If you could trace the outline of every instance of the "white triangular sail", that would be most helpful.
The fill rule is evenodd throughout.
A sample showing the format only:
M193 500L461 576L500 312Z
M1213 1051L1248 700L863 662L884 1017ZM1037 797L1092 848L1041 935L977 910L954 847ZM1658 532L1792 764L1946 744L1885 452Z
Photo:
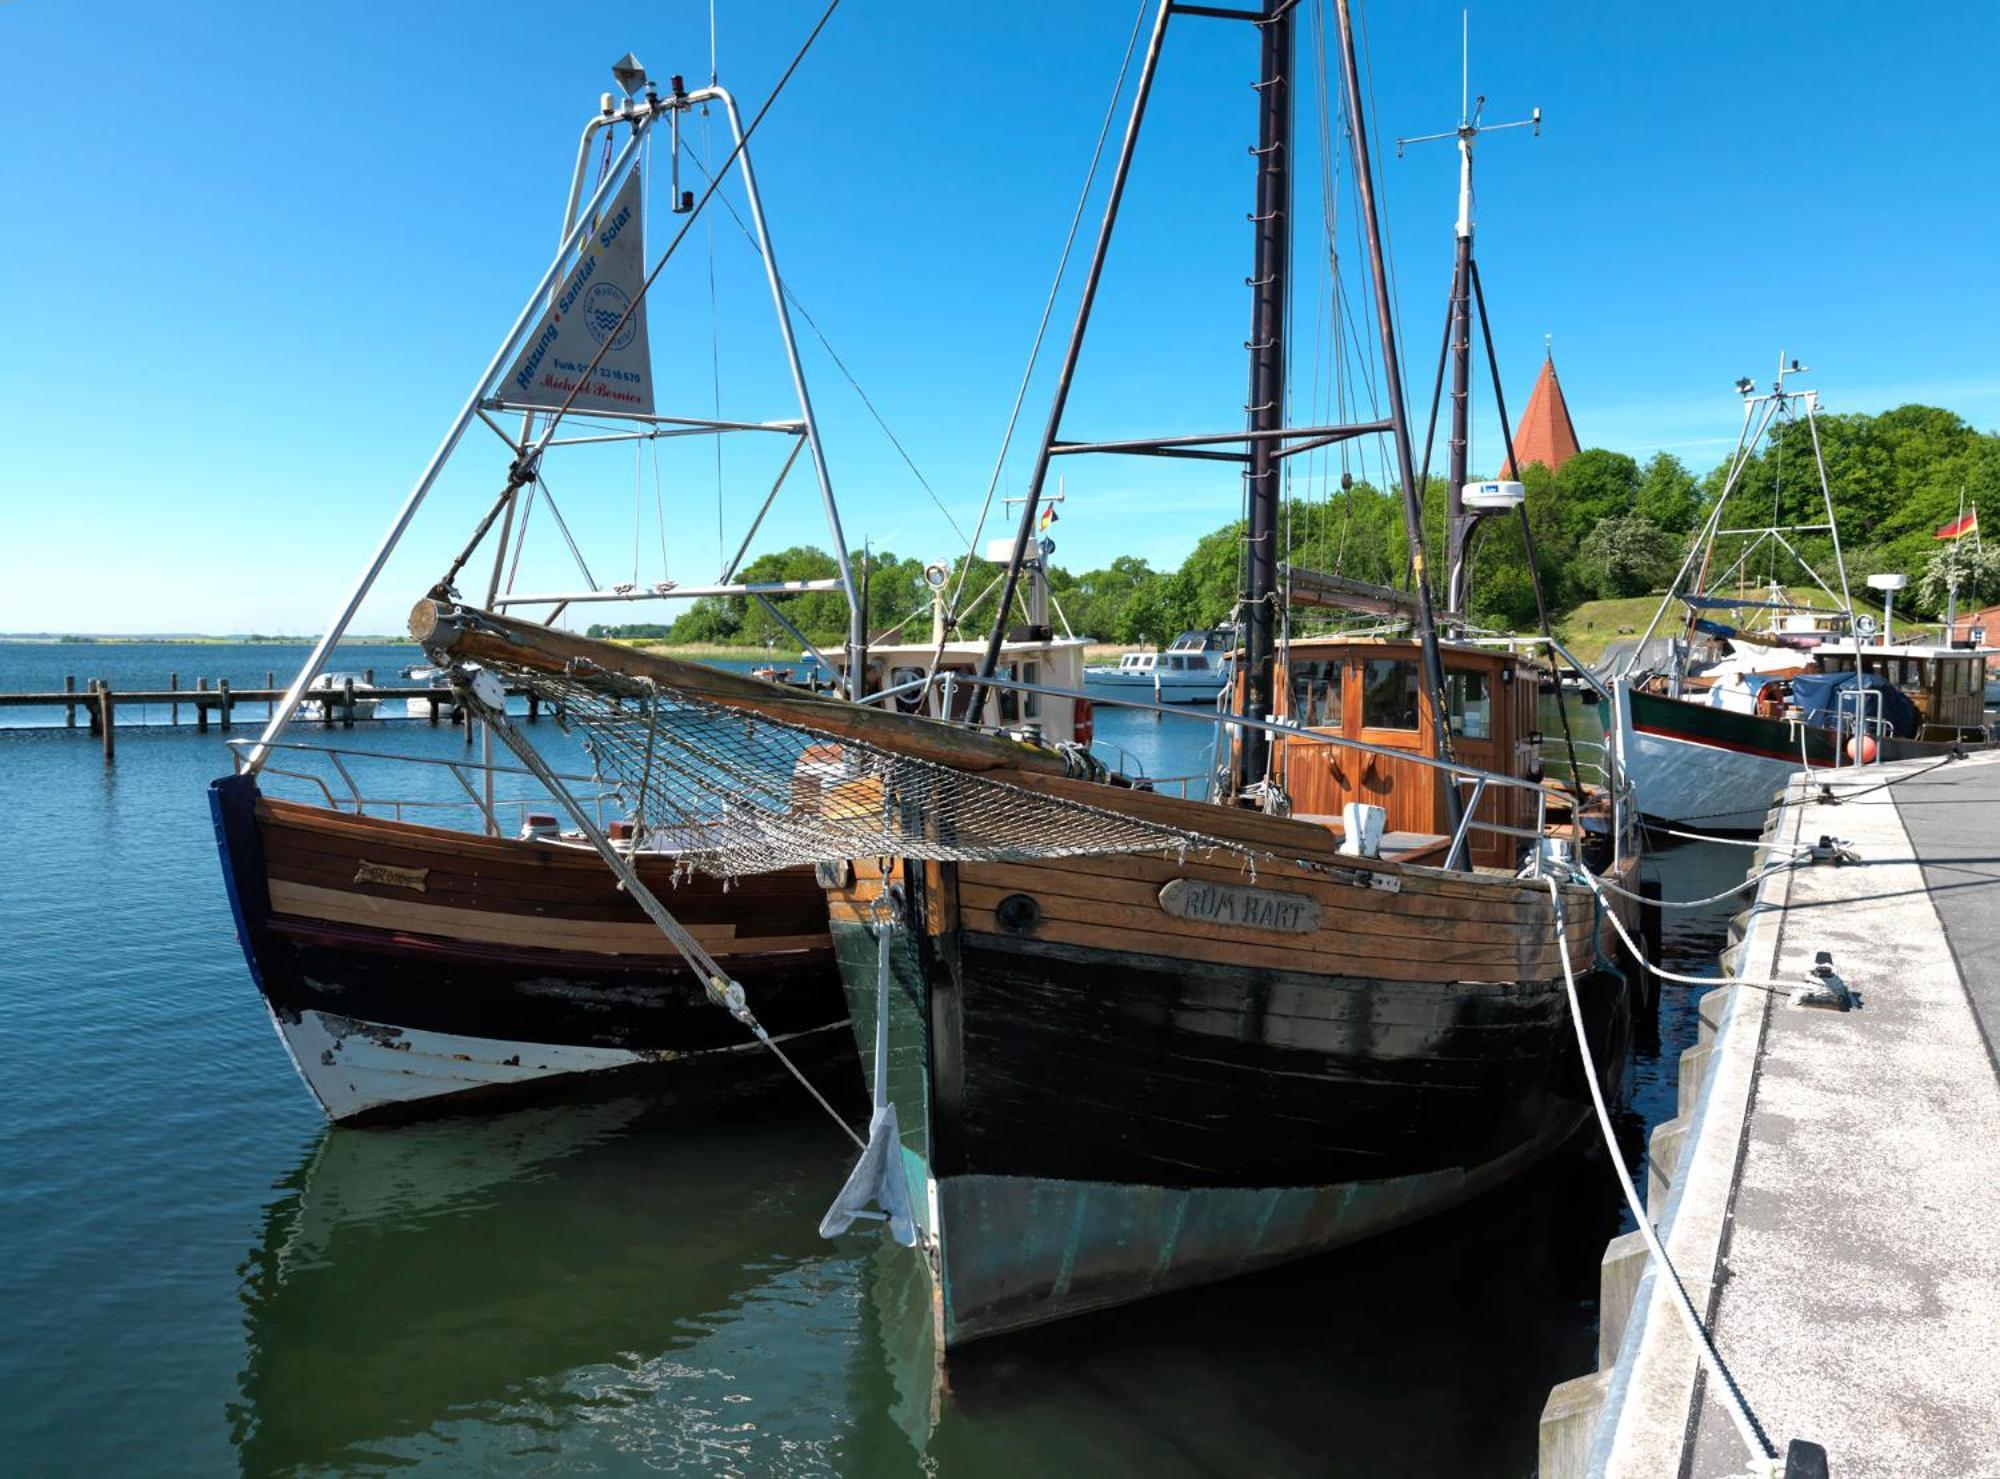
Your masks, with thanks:
M646 275L639 171L634 169L596 221L577 258L495 392L508 403L555 408L563 406L602 349L587 383L571 403L577 409L651 415L654 407L645 300L639 295Z

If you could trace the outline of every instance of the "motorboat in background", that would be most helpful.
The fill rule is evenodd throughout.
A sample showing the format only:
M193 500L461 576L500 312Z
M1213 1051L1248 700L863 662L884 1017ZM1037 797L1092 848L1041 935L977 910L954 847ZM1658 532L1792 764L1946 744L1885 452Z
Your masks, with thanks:
M316 676L298 706L299 719L308 722L321 722L329 717L329 708L333 718L374 719L382 702L374 696L352 697L350 689L370 687L367 678L358 674L328 671Z
M1165 651L1127 653L1115 666L1097 665L1087 669L1088 682L1139 697L1150 694L1155 702L1212 703L1228 689L1234 670L1235 635L1232 629L1184 632Z

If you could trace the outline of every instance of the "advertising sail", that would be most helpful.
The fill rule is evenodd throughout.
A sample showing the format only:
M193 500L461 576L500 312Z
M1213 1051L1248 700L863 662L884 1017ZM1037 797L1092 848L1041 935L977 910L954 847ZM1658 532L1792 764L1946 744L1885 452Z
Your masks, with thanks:
M572 403L576 409L651 414L654 408L645 305L640 293L645 274L642 203L638 170L633 170L598 217L572 266L495 391L505 402L551 408L563 406L588 371L588 379Z

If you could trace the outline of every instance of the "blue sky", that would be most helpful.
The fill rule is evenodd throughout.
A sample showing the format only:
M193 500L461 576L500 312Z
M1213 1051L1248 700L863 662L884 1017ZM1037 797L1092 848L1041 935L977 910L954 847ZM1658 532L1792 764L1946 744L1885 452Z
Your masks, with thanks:
M12 3L0 5L0 310L9 453L0 467L0 630L316 630L347 587L550 253L577 132L624 49L664 73L707 74L706 0L633 7ZM1472 11L1473 83L1497 120L1544 108L1543 135L1501 134L1481 146L1480 255L1516 413L1550 334L1582 442L1712 464L1734 434L1736 376L1766 377L1781 347L1810 363L1829 410L1875 410L1918 398L2000 426L1992 273L2000 199L1982 128L2000 13L1992 4L1786 8L1487 3ZM786 277L963 526L977 507L1137 6L1124 0L974 6L847 0L755 142L760 179ZM1176 20L1068 429L1072 435L1227 429L1241 417L1253 50L1247 27ZM724 414L759 420L792 412L755 263L727 216L715 218L713 317L706 223L660 281L651 327L663 401L704 413L719 367ZM712 450L679 447L655 466L622 450L549 473L601 579L711 579L720 541ZM1098 459L1071 465L1058 560L1079 569L1131 552L1169 565L1238 506L1226 467ZM960 542L801 324L849 538L928 558L955 554ZM1449 269L1455 159L1443 143L1385 158L1383 177L1413 403L1427 393ZM1450 127L1459 106L1458 6L1376 3L1369 16L1376 131L1384 139ZM497 441L476 432L364 612L362 628L389 631L449 558L505 472ZM721 79L755 109L819 7L718 0ZM770 469L758 447L727 446L721 538L732 547ZM772 520L776 539L824 541L810 484L795 477ZM1066 293L1005 486L1019 487L1073 296ZM521 584L575 583L544 525L532 538ZM1295 395L1310 398L1310 303L1295 327ZM1317 219L1317 187L1302 163L1299 218ZM1475 433L1475 464L1497 460L1490 423Z

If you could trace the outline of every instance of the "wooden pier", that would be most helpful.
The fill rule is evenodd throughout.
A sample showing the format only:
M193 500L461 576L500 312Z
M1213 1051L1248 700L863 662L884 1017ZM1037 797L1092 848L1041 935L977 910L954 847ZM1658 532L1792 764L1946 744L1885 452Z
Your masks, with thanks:
M197 733L207 733L212 724L226 733L242 718L268 720L288 691L268 672L264 688L233 688L228 678L197 678L193 687L183 687L178 673L170 673L165 689L119 691L105 678L90 678L79 688L76 676L66 676L61 692L0 692L0 709L63 709L65 729L76 729L81 711L91 736L100 737L105 762L115 761L118 710L136 707L166 708L165 728L183 725L183 707ZM416 684L389 686L375 684L370 669L359 684L349 679L334 689L313 690L302 702L316 705L317 713L310 719L295 716L294 723L351 728L359 716L364 722L423 721L434 727L445 721L461 725L463 716L448 689ZM363 712L363 705L385 701L406 703L412 699L425 700L422 713L383 715ZM539 693L518 685L507 687L508 696L525 696L529 722L540 720L542 703Z

